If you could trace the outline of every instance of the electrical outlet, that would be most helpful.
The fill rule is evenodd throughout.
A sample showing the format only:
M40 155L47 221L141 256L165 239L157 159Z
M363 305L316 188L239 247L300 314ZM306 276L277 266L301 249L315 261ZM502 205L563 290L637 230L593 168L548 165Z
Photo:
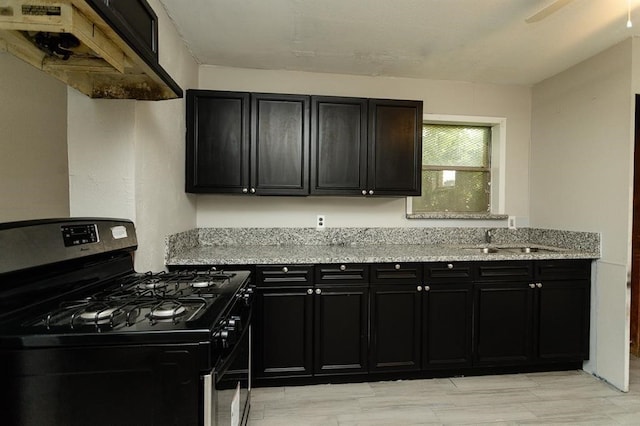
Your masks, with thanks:
M509 216L508 219L508 229L516 230L516 217L514 216Z
M324 229L325 227L325 216L323 215L317 215L316 225L316 229Z

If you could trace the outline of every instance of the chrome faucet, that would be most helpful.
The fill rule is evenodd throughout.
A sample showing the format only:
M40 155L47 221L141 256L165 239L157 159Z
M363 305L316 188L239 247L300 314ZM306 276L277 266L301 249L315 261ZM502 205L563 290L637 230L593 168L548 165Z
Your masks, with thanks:
M491 244L492 242L493 235L494 229L487 229L485 232L485 241L487 244Z

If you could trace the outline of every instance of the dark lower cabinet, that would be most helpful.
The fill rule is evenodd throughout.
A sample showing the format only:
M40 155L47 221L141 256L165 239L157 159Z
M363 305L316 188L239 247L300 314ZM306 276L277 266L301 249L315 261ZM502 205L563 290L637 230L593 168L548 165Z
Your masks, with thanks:
M405 263L280 266L256 266L256 287L254 357L255 377L259 384L290 379L292 383L355 380L359 377L391 377L395 374L412 377L430 377L434 375L527 369L554 368L576 368L589 356L590 261L538 261Z
M371 290L371 321L370 364L370 372L402 372L420 370L420 349L421 293L415 284L387 284L385 285L372 285Z
M315 267L318 282L332 282L327 285L313 283L313 268L308 266L259 266L256 272L256 300L254 364L256 379L264 381L271 379L302 378L302 377L365 374L368 370L368 285L365 281L366 266L362 265L330 269L329 264L325 268ZM354 285L350 280L360 282Z
M350 374L359 374L366 373L368 369L368 288L364 286L318 286L314 293L314 374L319 375Z
M423 369L466 367L471 366L472 360L472 307L473 295L471 283L436 283L425 286L423 294L422 321L422 355Z
M504 262L498 265L483 264L479 269L494 281L475 284L474 306L475 336L475 351L474 364L484 366L493 365L498 366L528 364L546 364L568 362L577 362L588 359L589 342L590 288L590 261L560 260L533 262ZM511 271L511 276L504 271Z
M474 364L483 366L520 364L529 362L532 354L533 293L527 282L507 282L476 284L474 297L475 329L474 350L475 348Z
M576 280L554 281L549 280L536 283L542 285L536 290L537 300L537 359L541 361L555 361L588 359L589 351L590 284L588 280Z
M256 317L254 321L255 339L254 358L255 378L286 377L308 377L312 375L313 369L312 359L313 329L313 298L306 287L292 287L288 288L257 288L255 301Z

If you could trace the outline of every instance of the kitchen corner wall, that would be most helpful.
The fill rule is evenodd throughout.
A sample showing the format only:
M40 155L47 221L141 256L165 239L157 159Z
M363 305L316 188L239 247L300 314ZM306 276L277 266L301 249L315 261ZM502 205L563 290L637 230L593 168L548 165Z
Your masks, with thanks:
M67 136L66 85L8 53L0 53L0 222L4 222L49 217L67 217L69 213L68 169L67 164Z
M531 211L530 222L532 227L601 232L601 258L594 269L592 293L591 358L584 368L623 390L628 390L629 338L628 289L627 284L630 262L633 160L633 77L640 72L640 68L632 66L632 58L639 58L637 41L629 39L533 87L531 162Z
M167 235L196 227L195 199L184 192L184 156L185 108L184 99L161 101L98 100L89 98L70 88L68 88L68 127L70 202L71 216L107 216L130 219L136 224L139 247L136 253L136 271L159 270L164 268L164 240ZM159 46L160 63L183 89L197 85L197 66L159 2L153 0L149 2L159 17Z
M199 88L204 89L258 92L264 92L423 100L425 114L442 114L499 117L506 117L506 213L527 219L529 210L529 180L527 171L529 164L530 121L531 92L528 86L491 85L449 81L403 78L373 77L274 70L253 70L201 65L199 73ZM325 215L327 227L505 226L506 222L411 220L405 219L405 198L366 198L307 197L306 198L198 195L197 222L199 227L314 227L317 213Z

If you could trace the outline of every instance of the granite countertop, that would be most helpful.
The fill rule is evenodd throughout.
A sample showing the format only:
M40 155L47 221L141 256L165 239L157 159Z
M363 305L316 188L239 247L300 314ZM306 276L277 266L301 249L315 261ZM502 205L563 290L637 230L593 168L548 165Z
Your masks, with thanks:
M463 261L530 260L555 259L594 259L599 257L599 253L581 250L531 244L503 245L440 245L418 244L372 244L368 245L236 245L222 246L200 245L177 250L166 261L167 266L184 265L283 264L361 263L410 262ZM481 253L481 247L490 247L499 249L494 253ZM522 253L520 247L539 248L538 252Z

